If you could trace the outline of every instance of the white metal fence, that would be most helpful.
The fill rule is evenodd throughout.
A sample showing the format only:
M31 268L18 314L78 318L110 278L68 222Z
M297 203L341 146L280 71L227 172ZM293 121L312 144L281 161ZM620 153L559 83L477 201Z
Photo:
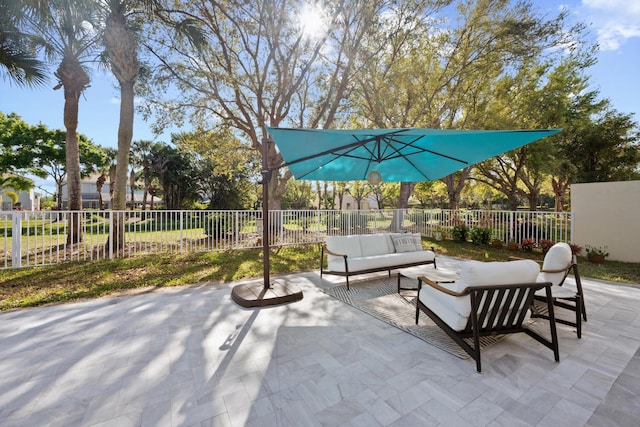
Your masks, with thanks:
M69 261L107 259L155 253L219 251L262 247L262 211L152 211L41 211L37 212L17 211L0 211L0 269L56 264ZM297 210L270 211L270 246L306 244L323 242L327 235L366 234L403 231L418 232L428 238L440 231L446 239L455 225L463 225L491 229L492 239L521 241L526 238L537 242L543 239L572 242L571 213L513 211L447 210L435 209L431 210L408 209L373 211ZM114 248L113 239L108 239L115 215L121 215L125 224L125 246L120 249ZM70 230L82 236L78 243L68 243Z

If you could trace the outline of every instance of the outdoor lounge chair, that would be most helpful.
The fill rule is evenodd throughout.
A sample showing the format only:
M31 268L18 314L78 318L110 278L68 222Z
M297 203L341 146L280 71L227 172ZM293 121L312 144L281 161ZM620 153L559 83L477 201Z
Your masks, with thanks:
M537 280L541 282L552 282L551 292L553 305L559 307L575 312L575 322L555 317L555 322L575 327L578 338L581 338L582 321L587 321L586 310L584 300L582 287L577 264L577 257L573 255L570 247L567 243L561 242L552 246L545 256L540 273ZM576 285L576 291L563 286L563 285L572 268ZM534 305L532 312L532 317L549 318L544 312L544 308L540 311L538 305ZM543 291L537 291L535 299L539 301L545 301L547 297Z
M476 361L476 370L481 373L480 337L524 332L554 352L555 361L559 362L559 352L551 293L551 283L535 282L541 267L534 261L526 260L509 262L488 262L468 261L462 264L459 281L438 283L424 276L420 276L416 312L416 324L418 323L420 310L425 313L464 350ZM549 322L551 340L528 328L524 324L529 318L529 310L533 302L535 291L543 290L547 294ZM472 338L472 344L466 340Z

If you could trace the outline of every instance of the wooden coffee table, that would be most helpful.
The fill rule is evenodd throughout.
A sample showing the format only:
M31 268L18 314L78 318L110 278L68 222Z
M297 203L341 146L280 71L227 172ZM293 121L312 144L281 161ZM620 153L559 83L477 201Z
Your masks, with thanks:
M425 276L437 283L454 283L459 277L459 273L455 271L446 269L438 268L437 269L432 266L417 266L415 267L411 267L399 270L397 280L397 291L399 294L401 290L418 290L419 276ZM411 288L401 287L401 281L402 277L408 278L416 280L416 288Z

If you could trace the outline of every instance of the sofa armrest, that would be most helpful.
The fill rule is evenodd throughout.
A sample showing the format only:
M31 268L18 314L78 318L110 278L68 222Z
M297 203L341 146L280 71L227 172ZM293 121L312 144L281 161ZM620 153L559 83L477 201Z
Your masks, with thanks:
M330 251L327 247L326 245L323 245L324 252L329 255L337 256L341 257L345 257L346 259L347 255L346 254L342 254Z
M462 292L456 292L446 288L442 286L428 278L424 276L420 276L418 279L419 281L418 288L418 292L420 292L423 283L424 283L439 291L447 294L452 296L459 297L464 296L469 294L469 288L465 288Z

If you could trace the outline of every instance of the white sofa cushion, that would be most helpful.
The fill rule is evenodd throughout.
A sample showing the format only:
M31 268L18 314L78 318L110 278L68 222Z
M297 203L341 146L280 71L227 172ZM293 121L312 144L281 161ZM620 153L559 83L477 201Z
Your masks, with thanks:
M394 253L395 251L395 246L394 246L392 238L393 236L399 234L397 233L386 233L384 234L387 245L388 250L387 253Z
M456 292L460 292L469 287L487 285L494 285L524 283L535 283L541 267L534 261L526 260L508 262L491 262L467 261L463 263L459 280L454 283L443 283L439 285ZM453 329L459 331L465 328L471 311L470 299L468 295L461 297L452 296L439 291L425 284L419 294L420 301L424 304Z
M352 235L350 236L328 236L326 239L326 245L329 250L333 252L346 255L349 257L362 257L359 235ZM332 255L328 255L328 260L330 264L332 260L343 260L343 257L337 257Z
M367 256L371 256L387 254L391 253L388 247L386 237L382 234L374 234L370 235L363 235L359 236L360 242L361 251L361 255L365 257Z
M393 267L406 264L430 262L435 261L435 252L422 250L421 238L419 233L410 234L406 233L382 233L384 234L337 236L327 236L326 245L330 251L348 256L347 260L349 272L355 272L380 268ZM345 272L344 258L340 256L328 255L328 271ZM406 240L409 251L396 253L393 238L400 237Z
M365 257L348 258L348 264L349 272L354 272L378 268L393 267L398 265L423 262L432 262L435 258L435 254L431 251L414 251L410 252L389 254ZM344 260L339 257L332 257L335 259L329 259L328 264L328 270L338 272L345 272L345 267Z

